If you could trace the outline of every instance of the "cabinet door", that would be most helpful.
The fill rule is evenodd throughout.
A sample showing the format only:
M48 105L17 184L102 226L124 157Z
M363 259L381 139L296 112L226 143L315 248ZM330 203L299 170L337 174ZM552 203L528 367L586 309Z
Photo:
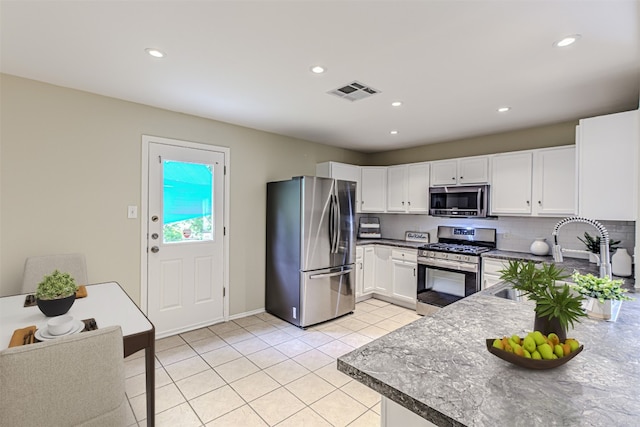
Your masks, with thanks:
M363 269L364 265L364 249L360 246L356 246L355 274L355 285L356 297L359 297L363 295L364 271Z
M392 297L415 304L417 291L417 264L404 261L399 261L394 259L392 262Z
M361 199L361 175L360 166L335 162L324 162L316 165L316 176L326 177L331 178L356 182L356 212L360 213L361 205L360 201Z
M501 282L500 276L501 276L500 270L501 270L507 267L508 261L493 260L484 258L482 260L482 272L481 289L483 290L495 285Z
M429 197L428 193L429 189L429 177L430 167L428 163L422 163L409 165L407 173L408 179L407 192L408 196L407 209L409 213L428 213L429 201Z
M532 169L532 152L517 153L497 155L492 158L492 184L490 190L490 196L491 202L490 209L493 215L502 214L524 214L529 215L531 212L531 191Z
M407 202L407 168L404 164L399 166L392 166L387 168L387 211L392 212L406 212L408 207Z
M638 142L640 138L640 112L635 110L627 112L580 120L577 133L578 165L579 182L578 187L578 211L580 216L602 220L637 220L638 180Z
M362 294L365 295L374 291L375 285L375 275L376 265L375 246L368 246L364 248L364 254L363 261L364 259L363 272L363 279Z
M391 248L386 246L376 246L375 251L376 256L375 267L375 292L382 295L388 296L391 292Z
M386 179L387 167L361 167L361 212L385 212L386 208Z
M576 159L574 146L559 149L539 150L534 153L533 194L533 213L539 215L562 216L568 216L576 214L576 172L575 167Z
M460 159L458 165L458 184L478 184L487 183L489 180L489 157L476 157L470 158Z
M457 182L457 160L448 160L446 161L437 161L431 163L431 186L451 185L455 185Z

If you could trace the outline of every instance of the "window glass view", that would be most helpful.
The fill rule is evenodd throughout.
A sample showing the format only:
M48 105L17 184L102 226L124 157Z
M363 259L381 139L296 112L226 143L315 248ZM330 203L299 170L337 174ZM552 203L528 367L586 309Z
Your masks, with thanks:
M183 162L168 160L163 160L163 243L169 243L203 241L214 241L213 214L213 165Z

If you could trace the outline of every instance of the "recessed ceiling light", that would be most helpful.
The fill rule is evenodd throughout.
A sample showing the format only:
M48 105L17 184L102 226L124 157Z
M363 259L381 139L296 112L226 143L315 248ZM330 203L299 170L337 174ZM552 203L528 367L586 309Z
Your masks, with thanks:
M400 101L395 101L390 104L394 107L398 107L402 105L403 103Z
M554 45L556 47L565 47L570 45L576 42L581 36L580 34L575 34L573 35L567 36L560 40L555 42Z
M397 135L399 133L398 130L391 130L390 133L392 135Z
M506 107L501 107L497 109L497 111L503 113L501 112L506 112L510 110L512 108L510 107L504 106Z
M162 58L166 56L167 55L163 52L157 49L153 48L146 48L145 50L149 55L154 57L157 58Z
M316 74L321 74L325 72L327 70L323 67L318 65L311 67L311 71Z

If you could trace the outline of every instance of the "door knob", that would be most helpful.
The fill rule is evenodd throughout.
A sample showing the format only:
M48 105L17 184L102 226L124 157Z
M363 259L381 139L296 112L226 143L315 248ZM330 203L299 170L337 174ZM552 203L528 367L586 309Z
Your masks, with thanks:
M159 248L158 246L154 246L151 248L151 252L155 253L159 252Z

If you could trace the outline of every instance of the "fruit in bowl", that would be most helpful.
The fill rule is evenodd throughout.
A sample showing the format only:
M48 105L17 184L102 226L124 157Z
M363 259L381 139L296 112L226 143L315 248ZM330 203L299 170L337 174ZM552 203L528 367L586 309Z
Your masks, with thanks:
M491 353L502 359L517 365L533 369L547 369L559 366L576 356L583 348L575 338L567 338L565 342L561 342L556 334L552 333L546 336L538 331L533 331L523 338L516 335L486 340L487 348Z

